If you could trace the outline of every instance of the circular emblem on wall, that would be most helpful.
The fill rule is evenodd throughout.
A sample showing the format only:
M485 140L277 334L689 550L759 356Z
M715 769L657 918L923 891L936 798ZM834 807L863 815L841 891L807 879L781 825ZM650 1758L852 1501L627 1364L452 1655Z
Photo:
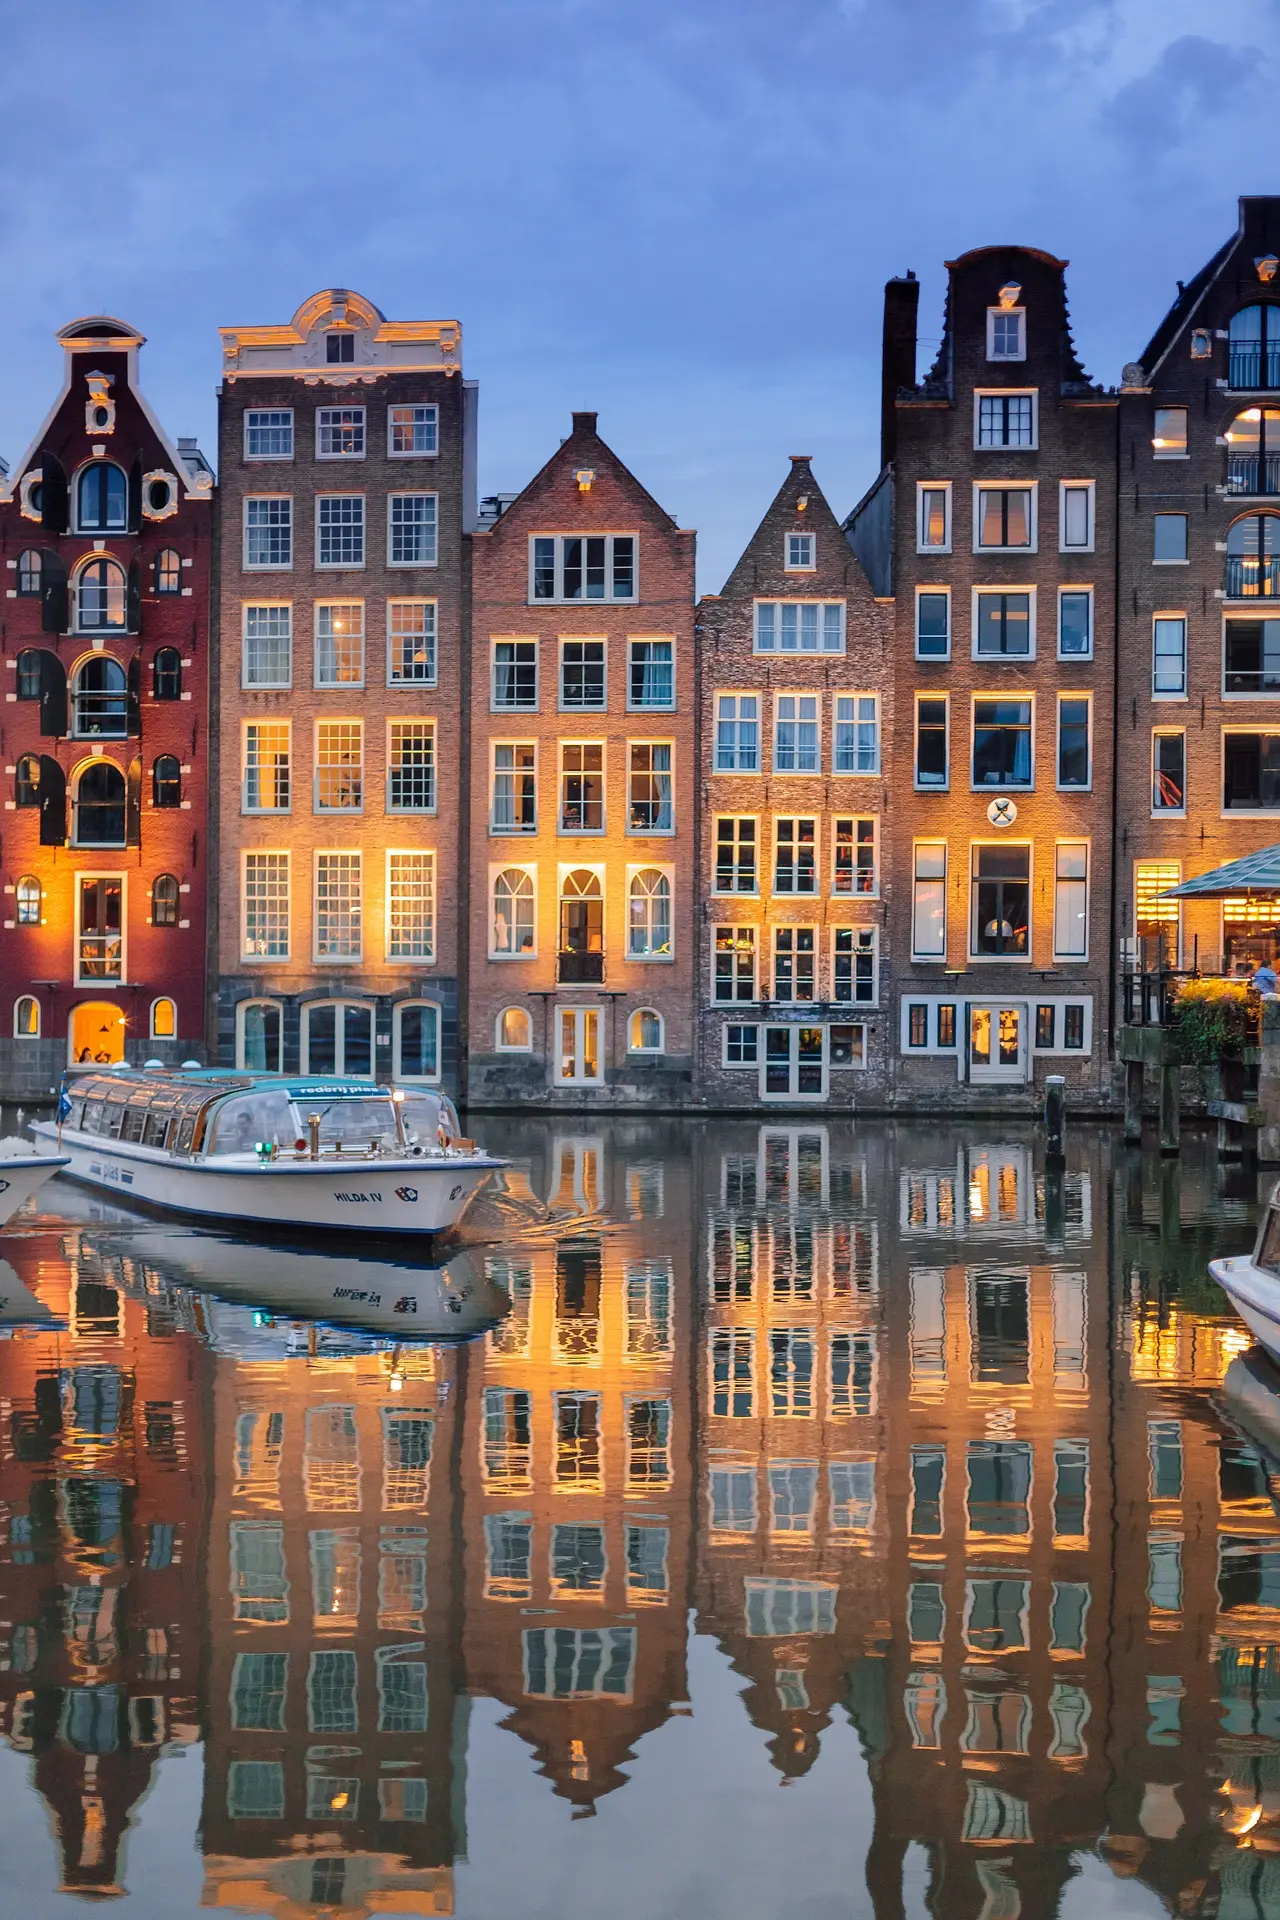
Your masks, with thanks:
M991 825L998 828L1012 825L1017 819L1017 804L1010 798L998 798L991 801L987 810L987 817Z

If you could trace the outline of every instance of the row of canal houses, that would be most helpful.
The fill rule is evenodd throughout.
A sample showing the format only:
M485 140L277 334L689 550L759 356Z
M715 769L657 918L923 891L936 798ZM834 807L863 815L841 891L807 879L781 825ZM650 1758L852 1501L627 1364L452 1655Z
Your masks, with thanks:
M721 593L696 597L694 541L605 442L587 411L519 494L477 499L477 385L464 376L458 322L391 322L358 292L327 288L283 324L223 328L217 474L192 439L170 440L138 385L139 333L103 316L63 328L64 386L0 491L5 711L0 1092L40 1096L68 1063L143 1058L438 1082L478 1104L939 1109L951 1103L1031 1105L1046 1072L1063 1073L1077 1101L1110 1102L1121 968L1140 959L1236 973L1280 952L1280 896L1180 902L1168 890L1275 840L1280 801L1280 369L1280 197L1241 199L1237 232L1187 284L1117 388L1092 382L1072 344L1063 261L1031 247L982 247L950 263L939 351L921 368L913 274L885 288L880 474L845 517L797 455Z

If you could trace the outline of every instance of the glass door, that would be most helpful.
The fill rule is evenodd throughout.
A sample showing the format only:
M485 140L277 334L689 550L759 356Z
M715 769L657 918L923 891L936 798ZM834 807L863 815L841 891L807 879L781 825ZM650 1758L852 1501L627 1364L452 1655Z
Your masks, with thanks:
M787 1024L765 1026L760 1085L761 1098L824 1098L827 1090L826 1071L825 1027L814 1025Z
M992 1004L971 1005L969 1012L969 1076L972 1081L1025 1081L1027 1077L1027 1018L1025 1005Z
M304 1074L372 1078L374 1070L374 1007L369 1003L326 1001L309 1004L303 1009L301 1070Z
M559 1010L559 1049L557 1061L557 1077L562 1083L581 1084L599 1084L603 1079L600 1055L600 1010L595 1008L573 1008Z

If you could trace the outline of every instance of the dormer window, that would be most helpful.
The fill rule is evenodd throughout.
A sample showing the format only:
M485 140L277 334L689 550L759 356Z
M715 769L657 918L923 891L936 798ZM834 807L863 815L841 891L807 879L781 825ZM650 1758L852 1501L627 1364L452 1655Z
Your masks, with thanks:
M354 362L354 334L349 331L337 331L326 334L326 364L349 364Z
M1003 295L1006 290L1002 290L1002 305L988 309L987 324L987 357L989 361L1022 361L1026 359L1025 336L1025 308L1003 305ZM1021 289L1012 288L1015 299Z
M811 533L792 533L787 535L786 546L786 571L813 571L816 565L815 548L815 536Z

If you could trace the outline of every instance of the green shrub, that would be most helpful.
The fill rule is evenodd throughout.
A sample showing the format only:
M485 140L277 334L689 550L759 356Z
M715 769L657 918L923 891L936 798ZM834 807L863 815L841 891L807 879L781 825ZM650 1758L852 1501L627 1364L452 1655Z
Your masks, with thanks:
M1247 1032L1248 985L1244 980L1201 979L1185 981L1179 992L1174 1009L1174 1021L1181 1043L1183 1060L1189 1064L1210 1065L1226 1056L1238 1055L1244 1046Z

